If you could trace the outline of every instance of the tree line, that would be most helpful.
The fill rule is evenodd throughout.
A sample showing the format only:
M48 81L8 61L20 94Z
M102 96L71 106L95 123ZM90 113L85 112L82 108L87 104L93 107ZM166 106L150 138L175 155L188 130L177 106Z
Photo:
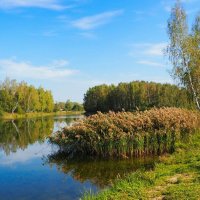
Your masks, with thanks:
M98 111L107 112L111 110L114 111L121 111L123 110L128 111L143 110L148 109L152 107L175 107L190 108L194 108L195 105L190 95L186 89L179 87L175 85L141 81L135 81L128 83L119 83L117 86L113 85L107 85L105 84L89 88L84 97L84 107L86 112L94 112Z
M58 102L54 103L54 99L51 91L50 90L46 90L42 87L36 88L34 86L30 85L23 81L19 83L15 80L12 80L8 78L7 78L2 82L0 84L0 114L3 114L3 112L13 113L17 113L21 114L33 112L45 112L50 113L48 112L67 111L83 111L84 109L82 104L68 100L65 102Z
M24 114L22 113L37 112L52 112L54 108L54 100L51 91L45 89L41 87L37 88L31 85L29 85L25 82L21 82L19 83L15 80L11 80L7 78L1 83L0 84L0 111L2 112L17 113Z
M54 108L54 110L55 112L60 111L84 111L83 105L79 103L70 101L70 100L65 101L67 102L56 102Z

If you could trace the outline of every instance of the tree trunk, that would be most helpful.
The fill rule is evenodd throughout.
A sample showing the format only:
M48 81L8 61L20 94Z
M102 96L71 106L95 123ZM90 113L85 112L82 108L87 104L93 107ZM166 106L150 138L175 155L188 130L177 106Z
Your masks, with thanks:
M196 104L198 109L200 110L200 103L199 105L198 97L196 93L195 89L193 85L191 75L189 71L188 76L189 74L189 80L190 84L194 97Z
M12 115L18 106L18 101L15 106L14 106L12 110Z
M27 107L26 113L27 111L27 114L30 110L30 103L31 93L28 98Z
M17 133L19 134L19 130L14 121L13 119L12 122L12 123Z
M189 81L190 86L193 94L196 105L198 109L199 111L200 109L200 103L199 103L197 94L193 84L191 75L190 70L187 63L186 64L185 56L184 59L184 64L188 71Z

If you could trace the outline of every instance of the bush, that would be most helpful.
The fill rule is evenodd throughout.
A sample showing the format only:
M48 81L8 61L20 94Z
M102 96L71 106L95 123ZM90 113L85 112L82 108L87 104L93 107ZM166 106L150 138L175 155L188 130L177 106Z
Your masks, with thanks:
M72 156L77 154L91 155L95 155L103 157L115 156L122 157L140 156L142 155L162 153L168 151L173 151L175 139L182 137L184 135L188 135L196 130L199 126L199 113L183 109L173 108L167 108L155 109L155 108L148 111L131 113L132 112L117 112L119 113L110 112L107 114L98 113L82 120L70 127L65 128L55 136L51 138L51 142L57 144L64 150Z

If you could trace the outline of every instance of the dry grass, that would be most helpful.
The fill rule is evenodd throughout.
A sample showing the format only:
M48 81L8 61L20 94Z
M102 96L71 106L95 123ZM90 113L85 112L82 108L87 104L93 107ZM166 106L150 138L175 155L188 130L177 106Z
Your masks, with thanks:
M168 151L173 151L174 141L193 132L199 127L199 113L183 109L175 108L165 108L157 109L155 108L150 110L142 112L120 112L116 113L112 112L105 114L99 112L78 122L71 127L67 127L60 132L55 136L51 138L51 142L59 145L64 150L72 156L77 154L91 155L95 155L103 157L108 157L115 156L127 158L128 157L162 153Z

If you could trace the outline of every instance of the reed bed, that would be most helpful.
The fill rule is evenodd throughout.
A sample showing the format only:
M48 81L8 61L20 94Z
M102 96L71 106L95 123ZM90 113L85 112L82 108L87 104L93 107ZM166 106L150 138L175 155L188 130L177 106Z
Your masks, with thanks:
M110 112L106 114L99 112L96 114L88 117L79 121L72 126L65 128L54 136L50 138L51 142L57 145L70 156L74 157L74 156L82 154L86 156L113 157L123 157L123 158L143 156L145 155L158 154L166 152L170 152L174 150L174 146L175 140L185 137L196 131L199 127L200 116L198 112L186 110L187 109L171 108L154 108L148 111L140 112L140 111L132 113L133 112Z

